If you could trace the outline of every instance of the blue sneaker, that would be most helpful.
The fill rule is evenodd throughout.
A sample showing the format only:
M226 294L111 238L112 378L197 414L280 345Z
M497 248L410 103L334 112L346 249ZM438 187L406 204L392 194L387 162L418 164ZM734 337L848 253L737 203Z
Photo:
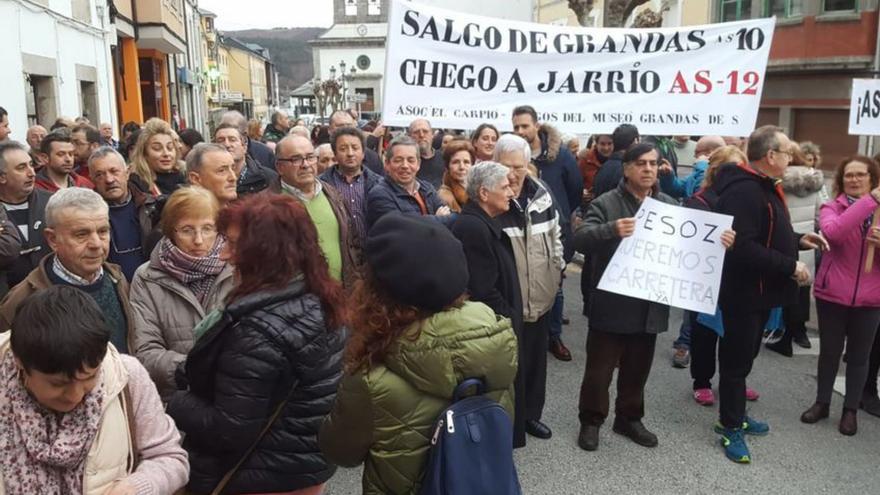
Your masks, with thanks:
M756 436L764 436L768 434L770 430L769 424L754 419L748 416L745 416L741 428L744 434ZM725 428L720 422L716 422L714 426L714 431L719 434L723 435Z
M751 462L750 452L745 440L743 429L737 428L735 429L723 429L721 436L720 442L728 458L736 463L747 464Z

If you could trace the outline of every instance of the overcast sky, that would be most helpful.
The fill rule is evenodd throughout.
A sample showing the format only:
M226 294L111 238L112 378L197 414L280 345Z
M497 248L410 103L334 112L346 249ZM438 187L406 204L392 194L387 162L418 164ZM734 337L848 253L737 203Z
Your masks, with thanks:
M256 28L267 29L278 27L330 27L333 21L332 0L199 0L199 7L214 12L217 16L215 21L217 28L224 31Z

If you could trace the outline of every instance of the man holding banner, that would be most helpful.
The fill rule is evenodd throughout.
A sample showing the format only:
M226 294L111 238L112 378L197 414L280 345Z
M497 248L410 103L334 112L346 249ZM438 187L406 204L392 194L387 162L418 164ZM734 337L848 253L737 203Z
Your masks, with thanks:
M810 283L810 272L805 264L798 260L798 249L827 249L827 242L815 233L796 235L789 219L780 180L792 159L793 144L778 127L763 126L751 133L748 144L748 163L723 165L716 175L714 189L718 195L717 212L733 216L733 227L737 233L736 244L725 259L719 300L725 333L719 344L719 365L720 421L714 429L721 435L721 443L728 458L739 463L749 463L751 459L744 435L763 435L769 433L769 425L746 416L745 403L746 381L759 348L763 329L771 308L795 304L799 285Z

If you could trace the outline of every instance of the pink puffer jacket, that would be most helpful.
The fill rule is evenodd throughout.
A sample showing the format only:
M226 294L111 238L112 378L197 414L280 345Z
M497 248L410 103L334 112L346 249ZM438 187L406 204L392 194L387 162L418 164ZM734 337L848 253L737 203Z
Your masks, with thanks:
M869 274L864 272L865 261L868 250L863 224L879 206L869 193L849 206L846 196L841 194L837 198L822 205L820 212L820 230L830 244L830 251L823 254L821 266L816 277L814 293L816 298L847 306L862 307L880 307L880 249L875 250L873 269Z

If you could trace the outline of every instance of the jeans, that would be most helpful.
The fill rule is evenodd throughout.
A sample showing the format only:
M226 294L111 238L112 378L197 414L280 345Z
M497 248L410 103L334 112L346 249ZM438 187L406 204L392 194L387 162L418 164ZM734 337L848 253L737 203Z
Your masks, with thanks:
M679 332L678 338L673 343L673 348L690 350L691 344L692 316L695 318L696 313L685 310L683 314L683 317Z

